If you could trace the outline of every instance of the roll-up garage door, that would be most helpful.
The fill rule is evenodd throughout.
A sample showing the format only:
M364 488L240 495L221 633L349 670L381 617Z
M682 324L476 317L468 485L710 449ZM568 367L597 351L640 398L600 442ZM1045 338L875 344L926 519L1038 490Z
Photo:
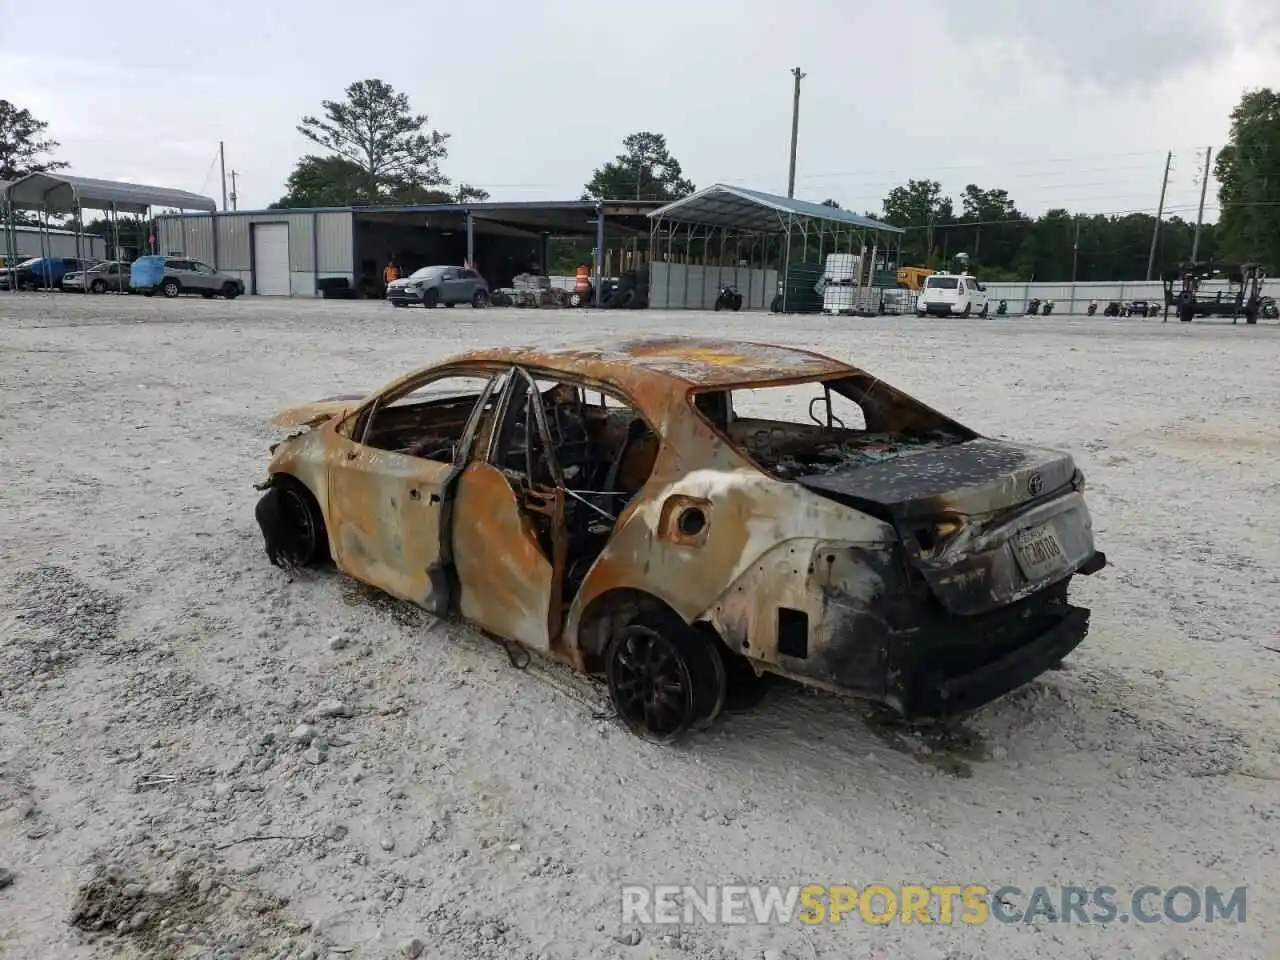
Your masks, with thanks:
M277 296L288 296L290 292L289 247L289 227L284 223L253 224L255 292L260 295Z

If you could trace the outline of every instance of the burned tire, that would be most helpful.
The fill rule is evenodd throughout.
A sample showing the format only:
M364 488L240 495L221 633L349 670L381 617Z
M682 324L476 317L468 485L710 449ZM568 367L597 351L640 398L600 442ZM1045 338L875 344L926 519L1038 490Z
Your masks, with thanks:
M711 724L724 706L727 687L724 663L711 640L672 614L648 615L627 625L612 638L605 652L605 674L613 707L632 733L648 741L663 744L675 742L690 729Z
M313 495L300 481L285 475L277 475L273 484L260 499L255 509L255 516L263 536L265 551L271 564L284 568L317 566L329 560L328 540L323 514Z

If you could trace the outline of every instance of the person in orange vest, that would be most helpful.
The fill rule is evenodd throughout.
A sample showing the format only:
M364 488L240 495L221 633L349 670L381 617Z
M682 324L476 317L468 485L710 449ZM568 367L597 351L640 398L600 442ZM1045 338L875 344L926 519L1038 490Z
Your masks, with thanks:
M383 272L384 284L388 284L400 278L400 272L398 266L395 262L394 257L390 257L388 262Z

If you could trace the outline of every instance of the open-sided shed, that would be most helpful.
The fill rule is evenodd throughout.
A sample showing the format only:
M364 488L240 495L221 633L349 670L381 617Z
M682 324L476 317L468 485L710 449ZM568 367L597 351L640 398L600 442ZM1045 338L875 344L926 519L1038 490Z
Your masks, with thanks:
M33 211L42 230L49 230L51 216L75 214L78 233L83 227L85 209L103 211L115 230L117 245L119 238L118 224L120 215L150 219L154 209L173 209L213 212L217 206L212 199L187 191L54 173L33 173L14 181L0 184L7 251L13 256L16 250L14 232L18 211ZM77 256L84 256L85 244L77 243Z
M800 264L820 265L828 253L850 253L859 257L858 286L862 299L870 288L875 268L865 269L860 266L867 263L889 269L897 265L902 229L840 208L725 184L714 184L649 213L651 258L650 301L652 306L705 308L714 303L718 290L728 283L738 287L748 307L763 308L773 301L779 275L789 276ZM789 284L782 285L782 309L786 311Z

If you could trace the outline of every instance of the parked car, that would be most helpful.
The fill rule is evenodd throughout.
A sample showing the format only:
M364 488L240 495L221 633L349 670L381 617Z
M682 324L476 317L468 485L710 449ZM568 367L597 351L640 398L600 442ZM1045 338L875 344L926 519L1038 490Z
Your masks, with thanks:
M987 316L989 308L987 293L984 286L972 275L956 275L939 273L926 277L916 304L917 316L934 315L952 316L957 315L967 317L973 314L983 317Z
M4 271L3 289L35 290L45 288L58 288L67 272L80 272L97 264L99 260L55 257L28 259L14 267Z
M450 307L462 303L469 303L474 307L483 306L489 299L489 289L486 281L475 271L467 268L447 266L428 266L417 270L408 277L389 282L386 291L386 299L397 307L419 305L430 308L440 304Z
M169 299L184 294L199 294L207 298L221 295L230 300L245 293L244 282L238 277L216 269L196 259L150 255L140 257L132 264L130 274L130 288L151 297L158 291Z
M1070 581L1103 569L1107 558L1095 549L1082 474L1069 453L986 438L863 370L815 353L758 343L667 336L556 349L532 346L478 350L408 374L366 397L348 394L281 412L273 422L294 431L273 450L256 513L270 561L286 568L333 561L350 576L441 616L454 613L492 634L606 679L616 712L636 734L665 743L715 718L729 693L767 672L881 702L908 716L939 716L969 710L1020 686L1060 661L1086 637L1090 611L1067 602ZM798 422L770 416L790 409Z
M107 261L92 266L87 270L68 273L63 276L61 286L64 291L75 292L105 293L109 290L117 292L130 292L130 264L123 261Z

